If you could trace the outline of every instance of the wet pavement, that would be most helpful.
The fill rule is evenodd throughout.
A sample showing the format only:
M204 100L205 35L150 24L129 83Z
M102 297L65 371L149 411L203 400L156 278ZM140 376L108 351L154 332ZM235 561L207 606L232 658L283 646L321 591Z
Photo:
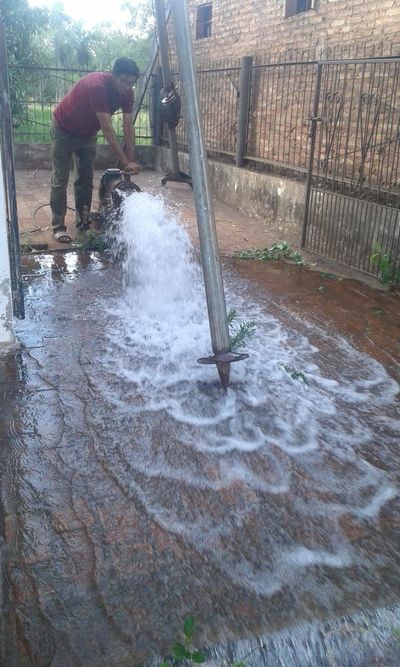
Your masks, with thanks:
M16 181L20 230L20 238L23 248L40 246L57 250L66 249L66 244L61 244L54 240L51 229L51 213L48 204L50 185L50 170L17 170ZM215 201L215 214L221 251L227 253L255 246L263 247L281 239L281 236L262 221L245 216L231 207ZM170 182L165 188L161 186L161 174L150 170L145 170L133 178L142 190L156 194L161 192L186 220L188 228L193 238L198 238L195 220L193 196L190 186ZM74 216L73 177L71 173L68 191L68 208L66 218L66 224L71 237L75 238ZM97 210L99 206L97 191L103 171L96 171L92 206L92 210ZM298 238L286 239L296 245Z
M200 448L201 432L192 425L177 424L167 409L138 410L148 400L126 381L121 381L100 361L111 353L105 332L110 323L105 304L122 290L120 268L92 252L24 257L27 318L16 327L21 349L0 357L0 419L2 491L2 659L5 666L137 665L166 651L178 637L183 618L192 613L201 629L197 642L211 645L278 631L301 623L330 619L351 612L397 604L400 598L399 397L395 383L399 381L400 298L353 281L341 280L287 264L225 260L230 281L246 284L246 297L278 322L296 342L307 336L325 379L344 384L345 377L354 379L355 402L350 411L343 397L337 396L337 416L323 416L332 443L336 417L348 441L324 450L323 434L316 448L302 447L303 433L298 433L299 449L271 444L268 457L256 448L222 453ZM333 661L326 655L308 663L318 665L397 665L399 656L390 644L358 662ZM206 400L223 400L211 378L208 388L193 379L193 396L202 391ZM251 665L307 665L305 661L274 662L260 654ZM272 411L276 402L285 403L285 395L271 383L271 402L264 410ZM223 478L221 460L230 467L230 476ZM247 469L253 476L243 477L240 470ZM288 411L288 423L297 417Z

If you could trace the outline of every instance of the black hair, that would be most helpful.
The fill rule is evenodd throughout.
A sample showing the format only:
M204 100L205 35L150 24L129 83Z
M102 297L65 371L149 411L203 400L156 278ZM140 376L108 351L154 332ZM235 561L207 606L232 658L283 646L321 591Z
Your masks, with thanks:
M134 60L130 58L125 57L121 57L115 61L112 72L113 76L117 78L122 75L135 76L139 76L140 72L138 67Z

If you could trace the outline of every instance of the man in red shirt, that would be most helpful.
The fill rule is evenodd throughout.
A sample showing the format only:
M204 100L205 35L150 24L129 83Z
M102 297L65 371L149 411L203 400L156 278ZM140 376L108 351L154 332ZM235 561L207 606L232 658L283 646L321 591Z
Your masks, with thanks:
M67 189L71 159L73 155L76 175L74 183L76 222L78 230L84 223L85 213L90 211L93 187L93 164L96 152L97 132L101 129L114 154L124 170L135 174L139 173L139 166L134 162L133 95L132 89L138 78L139 70L135 62L128 58L120 58L115 62L112 72L95 72L87 75L78 81L60 102L54 111L52 130L52 160L53 164L50 201L53 232L57 240L64 243L72 241L65 225L65 216L67 208ZM119 108L123 109L123 123L124 148L120 145L112 125L111 115Z

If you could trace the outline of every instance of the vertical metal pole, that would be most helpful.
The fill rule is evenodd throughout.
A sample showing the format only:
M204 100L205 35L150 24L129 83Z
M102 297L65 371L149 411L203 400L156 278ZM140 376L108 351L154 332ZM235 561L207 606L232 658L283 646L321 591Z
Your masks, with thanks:
M250 99L250 92L251 70L253 60L252 56L245 56L241 58L240 84L239 93L239 103L237 127L236 165L237 167L242 167L244 163L244 158L246 154L248 130Z
M20 247L16 193L12 131L12 119L9 95L7 59L6 39L4 24L0 21L0 119L1 129L0 136L3 142L2 151L2 161L6 191L8 219L8 235L11 270L11 278L14 316L23 320L25 316L20 257Z
M314 158L317 128L317 124L319 120L318 115L320 96L323 63L318 63L317 68L314 96L311 121L310 138L310 150L309 161L306 185L306 192L304 216L301 238L301 247L304 248L306 241L310 202Z
M164 0L155 0L155 8L157 28L157 32L159 44L159 50L163 76L164 88L171 88L173 85L169 61L167 26ZM168 127L169 139L171 153L172 169L174 175L179 176L180 172L178 150L178 148L175 128Z
M133 125L135 125L137 118L143 103L144 97L158 57L159 49L157 42L154 45L152 55L148 66L146 70L140 80L141 81L139 89L135 97L133 113ZM168 9L166 16L166 24L168 24L168 20L170 15L170 9Z
M159 107L159 101L162 84L162 77L161 68L157 67L154 76L153 74L152 89L152 132L153 144L157 146L161 145L161 121Z
M6 203L5 188L3 188L3 160L0 160L0 283L1 287L0 294L0 353L3 345L7 346L15 342L15 340L12 323L12 281L8 243L8 219Z
M187 5L186 0L171 0L171 10L175 33L175 39L180 75L184 92L184 106L188 130L190 160L201 253L209 320L213 351L215 355L229 352L230 346L225 299L212 200L210 190L207 157L201 124L199 102L197 92L197 81ZM222 385L226 388L229 382L229 363L216 360L218 370Z

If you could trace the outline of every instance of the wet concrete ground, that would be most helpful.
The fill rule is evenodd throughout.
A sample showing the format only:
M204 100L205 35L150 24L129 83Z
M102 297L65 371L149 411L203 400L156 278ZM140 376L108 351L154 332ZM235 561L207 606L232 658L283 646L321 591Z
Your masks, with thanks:
M27 318L16 327L22 349L0 358L2 510L2 660L6 666L136 665L168 649L178 636L183 618L193 613L202 631L198 639L209 644L271 632L305 621L328 619L354 610L371 609L400 602L400 496L393 492L377 503L377 512L354 514L350 507L338 517L328 506L343 501L344 488L316 487L312 478L319 465L312 455L299 458L275 454L283 467L289 467L294 483L291 492L273 495L238 480L210 491L161 474L149 477L137 463L144 442L150 439L156 457L161 451L178 472L188 466L205 472L211 481L217 474L214 460L180 442L172 420L163 412L152 414L152 423L137 419L133 425L112 411L99 387L105 376L98 369L98 359L105 353L104 314L91 307L98 297L106 299L121 288L119 270L97 255L71 253L24 258ZM307 335L318 350L318 359L328 378L342 361L336 340L340 337L381 364L395 381L399 381L400 327L399 298L355 282L337 280L287 264L227 260L227 270L249 282L249 295L296 335ZM222 526L234 506L246 516L221 548L239 573L243 558L255 573L264 568L269 548L294 543L307 550L331 550L334 540L348 544L357 559L338 565L328 559L309 563L302 575L272 592L253 589L231 575L200 542L185 540L180 530L168 530L146 501L149 493L180 522L206 520ZM383 475L392 490L400 487L398 399L381 415L362 412L372 435L368 442L353 446L357 456ZM322 461L328 475L344 480L349 496L357 475L331 454ZM330 662L326 655L313 664L396 664L392 645L385 659L385 648L363 662ZM274 483L275 472L255 452L246 454L247 464L261 471L267 482ZM322 509L307 519L296 504L297 500Z
M21 242L23 246L39 244L45 245L50 249L65 249L66 245L58 243L54 238L51 229L51 213L48 205L50 185L50 172L46 170L17 170L16 180ZM221 251L228 253L253 246L264 247L282 238L261 221L246 217L231 207L215 201L215 214ZM193 237L197 237L192 189L185 185L170 182L167 187L160 186L161 174L150 170L145 170L133 178L142 190L156 194L160 192L174 205L187 222L187 226ZM71 173L68 191L68 209L66 217L66 223L70 237L75 238L74 216L73 177ZM96 171L92 210L97 210L99 204L97 193L102 171ZM298 239L284 239L295 243Z

